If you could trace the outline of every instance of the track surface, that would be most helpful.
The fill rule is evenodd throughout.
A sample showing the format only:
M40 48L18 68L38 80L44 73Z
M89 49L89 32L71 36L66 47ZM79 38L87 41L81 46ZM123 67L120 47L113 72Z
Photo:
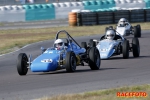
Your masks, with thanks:
M130 54L130 58L128 59L124 59L123 60L122 55L114 57L108 60L102 60L101 63L101 69L96 71L92 71L88 66L79 66L77 67L77 71L74 73L66 73L66 71L65 70L61 70L53 72L45 73L34 73L29 70L28 74L25 76L19 76L17 72L16 65L16 60L19 53L24 52L28 54L32 54L33 58L37 57L41 52L40 47L42 46L46 48L52 46L53 42L53 40L41 42L33 44L21 49L21 50L2 56L0 56L0 100L29 100L42 97L45 96L50 96L59 94L72 93L77 93L87 91L97 90L102 89L113 88L123 86L133 85L140 84L145 84L150 83L150 78L149 80L150 74L150 36L149 31L142 31L142 37L139 39L140 43L141 50L141 54L139 58L133 58L133 56L131 52ZM82 40L87 41L92 38L98 39L101 35L97 35L93 36L83 37L78 37L74 39L79 42L80 44ZM129 37L128 37L130 40L133 36Z

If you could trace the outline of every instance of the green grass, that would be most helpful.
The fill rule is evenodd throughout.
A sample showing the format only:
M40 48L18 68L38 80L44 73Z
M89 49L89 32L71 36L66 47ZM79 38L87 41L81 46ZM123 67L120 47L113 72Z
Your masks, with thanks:
M70 26L62 27L57 27L43 28L27 29L16 29L0 30L0 42L1 40L0 47L0 54L2 54L10 52L22 47L28 44L36 42L45 40L54 39L57 31L61 30L65 30L69 33L70 33L72 37L83 36L93 35L98 34L104 34L105 28L106 27L111 25L111 26L115 27L115 24L111 24L109 25L104 25L90 26L74 27L68 27ZM144 30L146 29L150 29L150 23L140 23L141 24L141 28ZM131 25L135 25L139 24L139 23L135 23Z
M110 89L104 90L94 91L82 93L76 94L70 94L60 95L52 97L45 97L37 99L35 100L150 100L150 85L140 85L136 86L127 86L119 88ZM131 92L144 92L148 95L145 97L139 97L133 96L135 97L117 97L117 93L120 92L120 93Z

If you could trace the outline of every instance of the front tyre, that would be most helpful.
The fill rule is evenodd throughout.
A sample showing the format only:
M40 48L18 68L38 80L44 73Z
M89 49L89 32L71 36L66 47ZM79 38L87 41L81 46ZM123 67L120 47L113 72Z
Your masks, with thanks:
M90 47L96 47L96 43L97 42L93 41L93 39L90 39L89 41Z
M101 64L101 60L99 52L97 48L96 47L92 47L91 49L90 47L89 54L89 65L92 71L93 70L98 70L99 69Z
M128 40L124 40L123 45L122 43L122 48L123 58L125 59L129 58L129 41Z
M140 47L138 38L133 38L132 40L132 44L133 56L135 57L139 57L140 53Z
M70 51L68 53L67 51L65 62L66 60L65 64L66 70L68 72L74 72L76 69L76 57L74 53L75 52Z
M18 55L17 64L17 70L19 75L26 75L28 71L28 67L27 69L28 66L28 64L27 61L28 63L28 58L26 54L25 53L21 53Z
M137 25L138 35L138 37L141 37L141 26L139 25Z

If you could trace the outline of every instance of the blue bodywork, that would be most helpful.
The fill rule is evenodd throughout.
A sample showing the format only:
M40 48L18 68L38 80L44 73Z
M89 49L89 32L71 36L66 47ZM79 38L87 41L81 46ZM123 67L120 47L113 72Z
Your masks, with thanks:
M100 53L101 59L107 59L114 55L114 54L116 51L115 47L119 45L119 43L123 42L121 41L113 40L106 39L99 41L99 43L97 45L97 47Z
M39 56L33 60L30 66L31 71L34 72L43 72L54 71L58 69L59 65L60 55L64 58L63 59L66 57L66 53L69 51L73 51L75 54L76 55L83 53L87 52L86 51L85 49L80 47L74 39L67 33L66 33L68 37L64 39L68 39L68 41L72 40L72 42L69 42L67 46L66 45L66 49L60 50L55 50L55 48L53 47L49 48ZM58 34L61 32L58 32L56 36L56 39L58 39Z

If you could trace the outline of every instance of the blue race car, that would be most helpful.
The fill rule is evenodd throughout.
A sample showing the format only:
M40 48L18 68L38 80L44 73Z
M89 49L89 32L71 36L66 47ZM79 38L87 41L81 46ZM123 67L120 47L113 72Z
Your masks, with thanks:
M100 54L97 48L95 47L91 47L87 48L86 42L82 42L81 45L81 47L69 34L69 33L64 30L62 30L57 32L54 45L53 46L53 47L45 49L43 48L41 48L43 53L36 58L32 61L30 55L28 58L27 55L25 53L21 53L18 55L17 66L17 70L19 75L26 75L29 69L33 72L46 72L58 70L62 69L66 69L67 72L73 72L76 70L76 66L83 65L84 67L84 62L88 63L89 67L90 65L91 70L98 70L100 67L101 63ZM59 34L64 34L64 33L66 34L66 38L60 38Z
M133 39L132 37L132 43L129 43L129 40L128 40L122 36L115 30L111 28L107 30L105 35L103 35L100 39L100 41L95 40L91 39L89 44L93 45L91 46L96 46L98 49L100 53L101 59L109 59L110 57L118 55L123 54L123 58L125 59L129 58L129 52L133 52L133 56L135 57L139 57L140 53L140 47L138 38L134 37Z

